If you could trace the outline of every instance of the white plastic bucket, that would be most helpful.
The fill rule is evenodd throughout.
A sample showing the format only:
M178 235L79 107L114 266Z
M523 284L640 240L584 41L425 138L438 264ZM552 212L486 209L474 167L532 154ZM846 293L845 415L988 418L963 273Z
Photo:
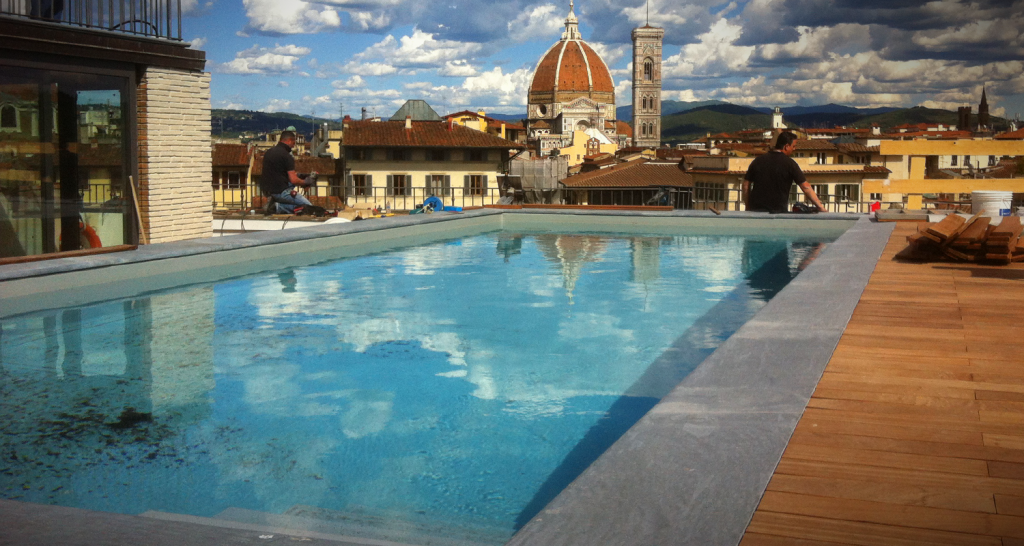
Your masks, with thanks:
M972 194L972 213L989 217L1010 216L1011 212L1012 192L1006 191L974 191Z

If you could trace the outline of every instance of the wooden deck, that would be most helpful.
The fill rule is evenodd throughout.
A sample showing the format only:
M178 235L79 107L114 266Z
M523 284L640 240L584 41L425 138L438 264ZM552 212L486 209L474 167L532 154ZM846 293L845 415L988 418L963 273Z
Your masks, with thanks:
M946 263L924 264L895 262L893 258L917 225L898 224L744 535L741 545L983 545L1024 546L1024 264L999 267Z

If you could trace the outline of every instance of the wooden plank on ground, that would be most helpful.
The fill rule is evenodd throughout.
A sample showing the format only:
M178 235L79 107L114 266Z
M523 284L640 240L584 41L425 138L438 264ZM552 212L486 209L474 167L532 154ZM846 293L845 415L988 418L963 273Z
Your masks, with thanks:
M772 491L766 491L758 508L768 511L818 517L855 520L864 522L943 531L960 532L999 537L1024 538L1024 517L960 511L929 507L907 506L859 500L839 499Z
M843 520L825 517L814 517L759 510L752 519L749 529L760 534L783 537L866 546L1000 546L999 537L971 535L944 531L939 531Z
M995 503L990 492L979 492L955 489L944 487L931 488L897 483L881 483L858 480L848 480L822 476L808 476L790 475L777 470L768 486L766 491L783 492L826 497L834 499L845 499L880 502L895 505L922 506L969 512L996 513Z
M866 450L846 449L840 450L808 445L790 444L784 454L784 459L807 460L844 464L885 467L980 476L989 476L989 470L986 461L940 456L931 456Z

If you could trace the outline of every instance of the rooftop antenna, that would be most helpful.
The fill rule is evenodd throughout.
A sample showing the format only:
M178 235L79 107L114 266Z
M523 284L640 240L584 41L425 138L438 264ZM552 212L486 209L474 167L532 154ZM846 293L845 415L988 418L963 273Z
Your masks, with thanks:
M646 25L649 26L649 0L647 0L646 7L647 5L647 21Z

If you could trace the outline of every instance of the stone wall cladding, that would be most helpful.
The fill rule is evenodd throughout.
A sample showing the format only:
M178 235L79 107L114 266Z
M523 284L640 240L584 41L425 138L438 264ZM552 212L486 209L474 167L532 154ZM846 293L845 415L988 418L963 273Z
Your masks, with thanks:
M139 198L143 226L151 244L212 236L212 159L210 88L210 74L176 69L149 67L140 80L138 90Z

